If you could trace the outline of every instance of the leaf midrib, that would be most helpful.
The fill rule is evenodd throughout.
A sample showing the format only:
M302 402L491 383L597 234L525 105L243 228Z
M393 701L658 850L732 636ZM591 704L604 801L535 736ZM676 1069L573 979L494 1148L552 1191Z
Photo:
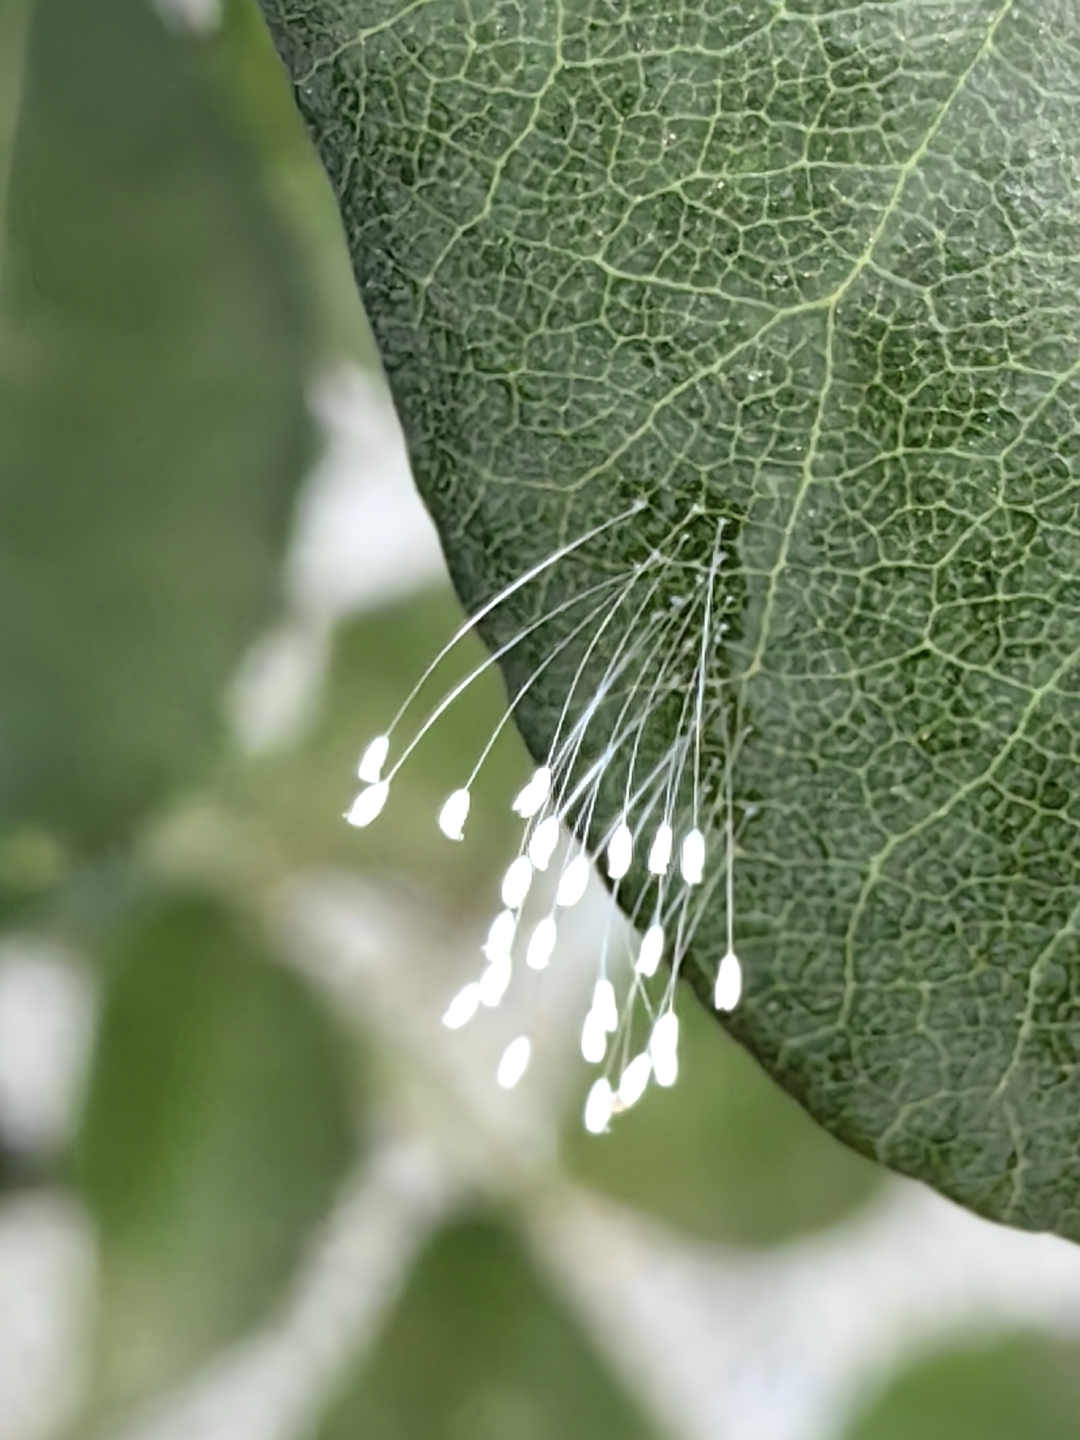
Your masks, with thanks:
M807 308L817 308L826 314L825 374L801 472L801 480L782 534L776 562L770 571L757 644L742 679L749 680L760 670L767 647L779 581L786 567L790 544L805 500L816 479L814 472L819 450L827 403L832 386L836 311L839 304L868 266L889 222L896 213L908 184L918 172L933 142L974 73L993 48L995 36L1014 5L1014 0L1006 0L989 23L982 43L945 98L921 142L901 166L891 195L884 205L878 222L848 274L829 295Z

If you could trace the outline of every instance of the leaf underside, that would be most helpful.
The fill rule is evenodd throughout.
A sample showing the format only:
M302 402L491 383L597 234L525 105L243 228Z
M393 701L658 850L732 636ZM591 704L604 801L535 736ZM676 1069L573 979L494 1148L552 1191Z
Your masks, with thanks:
M525 591L489 625L489 640L666 533L694 501L727 520L735 623L712 665L738 701L736 933L747 989L730 1029L822 1123L853 1146L1000 1221L1080 1237L1079 906L1080 816L1074 765L1080 685L1080 14L1072 0L940 0L936 3L587 0L569 9L553 0L262 0L339 198L361 287L409 438L417 480L440 528L457 588L471 609L564 540L644 496L650 508L601 536L536 595ZM543 754L564 697L556 665L531 689L518 718L534 753ZM726 943L720 892L702 921L686 971L705 994ZM511 687L550 651L550 629L515 651ZM714 757L730 743L727 723L705 737ZM591 660L597 679L611 655L601 645Z

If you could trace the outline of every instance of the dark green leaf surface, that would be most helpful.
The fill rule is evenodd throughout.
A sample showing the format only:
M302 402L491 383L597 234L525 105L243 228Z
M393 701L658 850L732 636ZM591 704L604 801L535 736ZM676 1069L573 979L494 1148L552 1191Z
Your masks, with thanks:
M1072 1440L1080 1431L1080 1351L1075 1343L1032 1336L1019 1336L940 1353L923 1360L895 1379L852 1425L844 1440L988 1440Z
M729 1244L760 1246L777 1244L842 1221L879 1193L885 1173L834 1141L771 1082L744 1050L725 1037L688 993L681 1004L680 1075L674 1089L652 1089L603 1136L588 1135L581 1122L584 1093L568 1118L561 1158L571 1175L688 1233Z
M191 56L143 0L41 0L30 9L8 201L4 210L9 86L0 102L0 756L0 882L18 886L27 845L87 853L117 844L146 812L195 772L219 736L223 691L247 645L274 611L281 551L308 444L304 400L306 305L279 219L260 188L252 155L190 63ZM5 4L0 83L16 70Z
M741 828L734 927L748 985L731 1029L811 1112L850 1144L1000 1220L1080 1238L1079 810L1075 794L1080 658L1080 16L1073 0L810 0L689 3L423 0L262 0L337 191L367 305L402 414L420 485L443 533L456 585L470 608L571 536L644 495L650 508L558 568L545 602L660 541L694 501L729 521L727 577L737 620L715 662L749 731L734 769ZM555 666L529 695L520 723L535 754L545 754L565 694L566 668ZM725 906L714 904L698 935L688 971L705 995L725 945ZM519 681L551 650L551 627L521 646L510 669ZM486 628L490 640L533 613L524 595ZM719 756L732 730L723 725L707 744ZM611 657L602 644L594 654L593 681Z
M572 1317L540 1281L512 1230L490 1220L455 1222L439 1234L422 1255L373 1352L332 1407L317 1440L542 1440L656 1440L657 1432L615 1382Z
M113 1417L175 1382L268 1315L285 1288L356 1152L354 1070L343 1035L302 981L273 961L260 937L214 901L192 895L160 902L120 935L104 958L106 975L103 1011L76 1165L76 1180L99 1231L100 1282L91 1405L96 1418Z

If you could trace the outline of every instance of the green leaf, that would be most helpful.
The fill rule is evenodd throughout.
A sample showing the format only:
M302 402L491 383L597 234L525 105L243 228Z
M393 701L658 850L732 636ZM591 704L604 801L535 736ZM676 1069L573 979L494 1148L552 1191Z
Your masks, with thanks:
M649 508L610 529L488 618L485 637L502 641L540 608L660 547L671 561L708 566L721 516L727 521L716 598L730 604L731 631L710 651L708 688L724 702L704 741L706 767L732 770L738 845L733 926L747 986L730 1028L810 1111L849 1144L995 1218L1080 1238L1080 1087L1075 876L1080 862L1075 740L1080 698L1080 193L1080 17L1072 0L712 1L709 6L488 1L465 9L449 0L262 0L340 201L362 291L401 412L420 486L442 532L456 586L470 609L572 537L645 497ZM538 758L550 744L581 644L524 698L519 723ZM722 883L700 925L686 970L706 998L728 940ZM550 654L569 617L532 632L506 662L513 689ZM676 741L678 693L650 721L647 760ZM591 654L584 693L593 692L621 643L616 625ZM618 773L597 808L594 838L617 811ZM594 726L582 764L605 744Z
M261 1320L279 1300L356 1153L359 1095L349 1043L305 983L276 962L259 934L215 901L192 894L161 900L115 937L103 956L106 980L101 1022L74 1175L98 1229L100 1290L90 1401L95 1418L113 1417L183 1377Z
M845 1440L965 1440L1072 1440L1080 1426L1080 1353L1075 1343L1032 1336L1017 1336L939 1353L923 1360L896 1378L846 1432Z
M588 1135L581 1124L584 1092L569 1117L561 1157L572 1174L591 1185L692 1234L729 1244L760 1246L776 1244L844 1220L879 1191L883 1173L830 1138L770 1082L744 1050L721 1035L700 1006L685 995L680 1012L680 1072L677 1084L669 1091L651 1091L604 1135Z
M0 9L0 275L4 260L4 235L12 169L22 95L32 4L32 0L6 0Z
M539 1279L513 1230L489 1219L460 1220L440 1232L422 1255L372 1354L346 1383L317 1436L323 1440L527 1440L645 1440L659 1433L615 1382L572 1317Z
M194 777L219 737L223 691L246 647L274 611L278 571L292 503L309 448L305 403L307 304L289 241L261 187L254 155L224 114L181 38L170 35L144 0L39 0L28 13L20 108L7 116L18 87L4 88L0 109L0 727L0 878L18 887L20 847L36 844L76 855L114 847L153 806ZM5 4L0 75L18 68ZM5 149L9 131L15 137L5 211Z

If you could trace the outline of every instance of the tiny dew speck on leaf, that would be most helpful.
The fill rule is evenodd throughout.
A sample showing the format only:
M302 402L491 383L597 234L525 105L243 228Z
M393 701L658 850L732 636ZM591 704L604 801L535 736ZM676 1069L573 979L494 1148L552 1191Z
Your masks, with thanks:
M776 4L774 0L629 5L377 4L372 0L262 1L338 196L363 294L407 433L417 482L440 529L454 582L506 680L511 714L540 768L516 801L524 827L480 974L446 1012L457 1025L512 984L517 954L547 963L550 929L518 939L519 910L539 871L593 856L640 937L636 956L605 952L581 1048L605 1068L585 1107L590 1130L678 1065L668 989L633 1054L627 1015L662 958L723 1012L725 1024L822 1123L853 1146L998 1220L1080 1238L1080 1027L1077 762L1080 697L1080 127L1080 13L1072 0L966 0ZM389 730L366 756L353 822L372 821L407 750L438 709ZM448 837L469 833L468 775L440 816Z

